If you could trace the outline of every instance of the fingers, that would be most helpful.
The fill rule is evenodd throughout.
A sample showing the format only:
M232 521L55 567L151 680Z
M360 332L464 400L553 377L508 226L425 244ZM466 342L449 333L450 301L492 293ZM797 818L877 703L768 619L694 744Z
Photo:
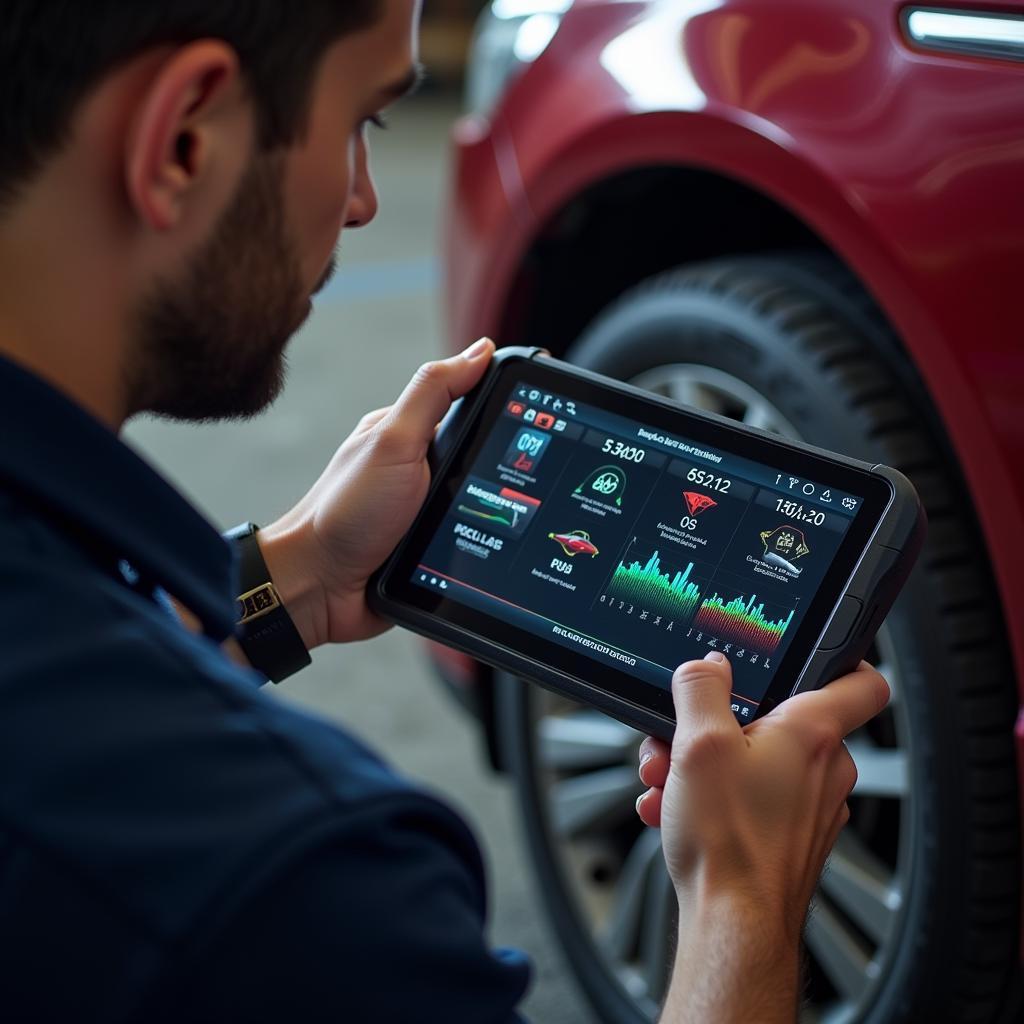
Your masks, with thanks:
M670 762L670 748L668 744L661 740L649 736L644 740L639 749L639 767L638 772L641 782L648 787L663 787L668 777Z
M670 749L668 744L649 735L641 744L639 751L639 776L642 783L649 788L641 794L636 803L636 811L642 822L649 827L659 828L661 821L662 790L667 780L670 768Z
M797 695L779 707L781 716L796 724L804 722L818 726L831 725L839 738L846 736L876 716L888 703L890 690L883 677L865 663L857 670L830 683L818 690Z
M636 811L642 822L649 827L661 828L661 816L663 796L663 791L659 788L650 788L638 798L636 805Z
M731 711L731 694L732 672L728 660L720 652L712 651L701 661L690 661L676 668L672 681L672 689L677 718L676 740L684 739L696 733L721 728L731 731L740 729Z
M394 440L407 444L413 449L424 449L433 437L435 428L455 400L467 393L480 380L489 364L495 345L490 339L481 339L458 356L425 364L419 369L385 418Z

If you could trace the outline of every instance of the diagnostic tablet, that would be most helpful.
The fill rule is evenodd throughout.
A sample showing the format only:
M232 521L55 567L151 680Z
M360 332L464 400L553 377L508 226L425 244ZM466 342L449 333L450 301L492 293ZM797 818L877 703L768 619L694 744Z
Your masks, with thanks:
M503 669L595 706L641 729L668 738L675 724L670 682L675 666L717 649L728 657L733 671L733 713L748 723L800 690L817 687L858 664L907 576L923 541L925 515L908 479L889 467L874 466L703 413L547 357L535 349L499 349L483 382L445 418L432 453L434 476L428 498L410 532L371 582L368 599L379 615Z

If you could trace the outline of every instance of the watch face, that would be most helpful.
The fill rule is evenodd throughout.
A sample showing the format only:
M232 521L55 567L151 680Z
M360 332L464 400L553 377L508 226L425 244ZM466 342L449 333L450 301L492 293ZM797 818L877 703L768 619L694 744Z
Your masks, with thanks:
M239 624L246 624L282 606L274 584L267 582L237 598L239 613Z
M513 361L505 365L467 434L468 442L453 457L385 581L385 593L484 639L623 698L672 717L670 680L676 665L718 649L733 666L733 710L742 722L790 692L894 492L886 480L837 460L539 365Z

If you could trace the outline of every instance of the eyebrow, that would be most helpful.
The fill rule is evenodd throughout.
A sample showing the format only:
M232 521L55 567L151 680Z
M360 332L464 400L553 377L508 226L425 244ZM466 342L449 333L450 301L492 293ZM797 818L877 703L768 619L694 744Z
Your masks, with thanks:
M425 74L423 65L417 63L409 68L402 78L382 87L379 91L378 96L382 101L391 102L410 95L416 91L424 80Z

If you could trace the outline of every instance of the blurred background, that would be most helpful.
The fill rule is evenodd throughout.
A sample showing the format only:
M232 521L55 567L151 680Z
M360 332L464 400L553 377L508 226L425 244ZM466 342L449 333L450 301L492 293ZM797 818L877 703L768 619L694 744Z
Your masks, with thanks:
M385 132L370 128L373 169L381 200L379 217L366 229L343 234L339 272L317 301L315 312L290 346L287 390L270 411L252 422L199 427L149 419L134 422L126 435L222 529L248 519L264 525L288 508L311 485L363 412L390 403L422 362L446 354L439 298L439 230L447 180L449 128L460 113L461 70L474 19L482 5L471 0L427 0L421 50L429 78L420 94L394 109ZM535 982L523 1010L538 1024L575 1024L589 1019L536 899L508 785L488 768L478 728L438 684L415 637L396 629L372 641L317 651L312 666L277 689L278 697L316 710L362 736L401 769L444 794L470 822L484 851L490 881L492 944L519 946L534 960Z

